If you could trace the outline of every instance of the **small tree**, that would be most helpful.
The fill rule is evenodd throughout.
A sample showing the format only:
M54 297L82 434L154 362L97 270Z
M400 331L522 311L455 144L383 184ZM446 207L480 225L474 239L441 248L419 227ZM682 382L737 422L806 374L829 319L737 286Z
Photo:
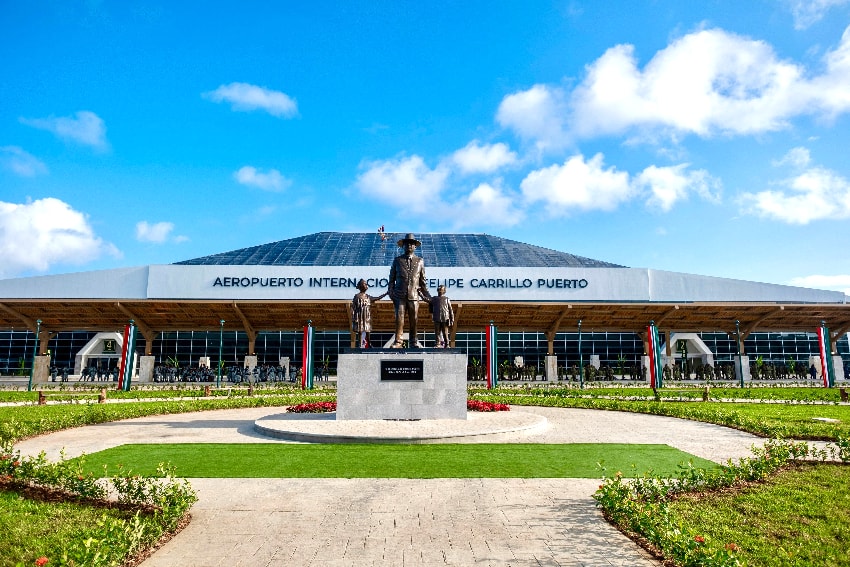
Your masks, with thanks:
M617 374L624 378L625 368L626 358L621 352L617 359Z

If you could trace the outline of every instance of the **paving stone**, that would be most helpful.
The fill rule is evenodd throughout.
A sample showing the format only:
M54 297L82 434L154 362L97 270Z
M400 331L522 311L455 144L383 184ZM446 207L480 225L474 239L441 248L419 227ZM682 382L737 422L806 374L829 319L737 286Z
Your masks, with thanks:
M657 566L661 565L602 519L591 497L600 480L596 479L204 479L189 479L199 496L190 525L145 561L143 567L211 567L245 565L268 567L457 566ZM465 437L452 442L613 443L663 443L718 463L751 455L750 448L764 441L754 436L728 428L665 417L591 410L523 407L512 410L544 417L548 427L494 436ZM209 442L272 443L286 442L261 436L252 429L253 421L270 414L280 414L281 408L254 408L152 417L74 429L27 440L17 446L25 455L44 451L55 460L64 446L68 458L130 442Z

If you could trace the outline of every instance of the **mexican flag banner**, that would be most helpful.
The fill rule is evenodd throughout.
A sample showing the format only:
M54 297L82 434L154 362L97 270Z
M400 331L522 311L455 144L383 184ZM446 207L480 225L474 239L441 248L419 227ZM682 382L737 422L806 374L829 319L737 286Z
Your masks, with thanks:
M491 322L485 330L485 349L486 355L485 372L488 390L496 387L498 383L497 341L498 337L497 327Z
M313 389L313 338L314 330L309 320L303 329L302 367L302 389Z
M821 367L824 387L834 387L835 383L835 373L831 351L831 347L829 335L829 330L823 321L817 331L819 351L821 360Z
M663 378L661 360L661 343L658 331L653 320L647 328L648 355L649 361L648 370L650 387L654 389L662 387Z

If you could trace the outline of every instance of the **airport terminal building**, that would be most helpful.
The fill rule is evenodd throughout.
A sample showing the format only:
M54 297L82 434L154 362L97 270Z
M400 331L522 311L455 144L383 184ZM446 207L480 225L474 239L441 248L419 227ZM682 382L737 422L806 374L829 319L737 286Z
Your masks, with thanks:
M303 326L315 327L314 364L334 370L337 354L355 345L350 308L358 280L365 279L376 297L385 291L392 259L403 252L396 243L404 234L323 232L170 264L0 280L0 376L28 374L37 358L46 366L78 376L88 366L115 367L119 358L122 329L132 319L141 336L135 347L141 361L142 382L156 365L191 366L221 360L224 366L278 365L283 358L300 365ZM810 365L811 356L819 356L816 331L824 323L829 330L833 353L842 368L850 363L850 305L844 293L622 266L485 234L432 234L417 234L430 292L445 284L455 312L452 345L468 354L471 364L484 358L484 328L492 322L498 328L498 362L512 364L518 358L542 375L547 364L557 368L559 377L581 362L620 370L639 368L645 351L646 328L652 320L661 332L668 364L680 364L684 358L712 364L730 363L740 351L752 361L777 366ZM385 299L373 304L373 345L393 341L394 317L392 301ZM419 340L430 347L434 339L427 305L420 307Z

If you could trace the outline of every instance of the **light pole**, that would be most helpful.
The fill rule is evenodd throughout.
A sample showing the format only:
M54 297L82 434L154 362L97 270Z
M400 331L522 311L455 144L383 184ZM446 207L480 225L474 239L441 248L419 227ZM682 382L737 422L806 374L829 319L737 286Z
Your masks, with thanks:
M582 322L580 318L578 321L578 347L580 364L579 369L580 388L583 389L583 366L582 343L582 336L581 332Z
M223 362L222 358L223 346L223 327L225 323L225 319L220 319L220 333L219 356L218 360L217 383L217 388L220 388L221 376Z
M35 337L35 343L33 349L33 358L31 370L29 378L28 387L28 391L32 391L32 386L33 378L38 350L39 343L40 327L42 322L41 318L36 321L37 325Z

